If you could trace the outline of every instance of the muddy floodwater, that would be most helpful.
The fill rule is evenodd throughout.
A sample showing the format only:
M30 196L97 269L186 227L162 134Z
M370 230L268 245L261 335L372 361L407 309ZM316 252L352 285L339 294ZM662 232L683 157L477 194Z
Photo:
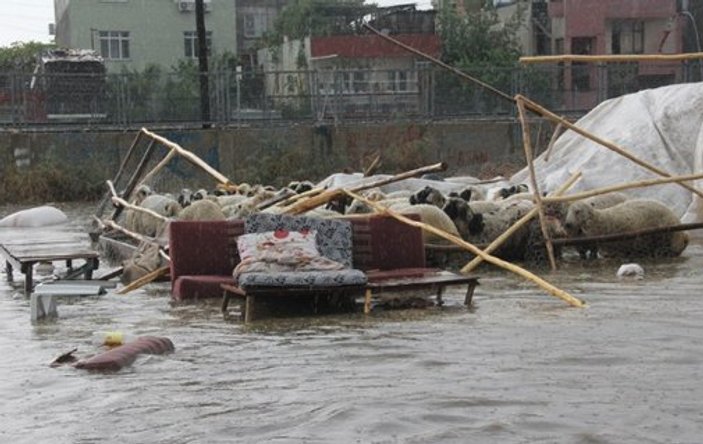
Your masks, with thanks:
M0 443L440 443L699 443L703 441L703 247L695 242L677 259L665 263L641 262L647 274L641 281L620 281L614 276L620 262L565 263L557 273L539 272L551 282L588 302L588 309L572 308L520 279L491 268L481 269L473 313L462 307L463 290L448 291L444 309L398 311L373 314L278 320L245 327L237 321L225 322L219 312L219 299L207 304L171 306L167 284L154 285L128 295L109 294L60 303L58 320L31 325L28 299L0 277ZM97 352L93 334L114 329L129 335L159 335L171 338L177 348L174 354L139 358L132 366L114 374L87 373L70 367L50 368L47 364L59 353L78 347L80 357ZM73 222L62 230L81 231L93 207L89 205L62 206ZM34 239L53 230L0 231L0 238ZM0 217L15 209L3 207Z

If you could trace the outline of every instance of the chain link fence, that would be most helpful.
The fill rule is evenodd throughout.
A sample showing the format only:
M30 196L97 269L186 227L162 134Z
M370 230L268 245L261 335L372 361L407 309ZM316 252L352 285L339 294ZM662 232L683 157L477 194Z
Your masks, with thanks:
M512 104L433 66L421 66L412 70L317 70L262 72L217 71L209 73L211 123L222 125L250 125L297 121L319 122L365 120L473 118L513 117L515 112ZM97 74L56 74L0 73L0 122L7 126L36 126L75 125L129 128L145 125L184 125L201 123L198 72L167 73L147 70L141 73ZM511 95L520 93L561 114L582 115L604 100L643 89L678 83L694 82L702 79L703 66L698 61L666 64L636 63L541 65L507 69L470 69L468 73Z

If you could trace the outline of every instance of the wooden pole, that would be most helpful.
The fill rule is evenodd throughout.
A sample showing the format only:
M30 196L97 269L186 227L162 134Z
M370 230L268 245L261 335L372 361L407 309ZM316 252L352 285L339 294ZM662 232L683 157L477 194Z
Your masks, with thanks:
M427 173L446 170L447 165L442 162L397 174L390 177L376 180L369 183L358 185L350 189L355 193L369 189L375 188L406 179L422 175ZM326 203L344 194L344 191L340 188L326 191L320 194L286 209L284 212L288 214L301 214Z
M614 241L619 241L632 239L647 235L693 230L703 228L703 223L688 223L669 226L657 227L631 232L619 233L606 235L585 237L556 239L552 242L559 245L575 245L599 243L604 243Z
M129 201L134 190L148 163L152 156L156 142L151 140L138 164L128 182L121 197L127 201ZM119 216L122 210L122 207L117 207L113 213L111 219L114 220Z
M537 208L533 208L524 216L515 223L507 230L487 246L484 250L484 252L490 254L503 244L506 240L520 228L531 220L537 213ZM580 179L582 173L578 172L571 176L567 182L554 193L558 196L561 195L570 189L576 181ZM467 274L474 270L483 260L480 256L477 256L465 266L461 270L462 273Z
M140 183L146 183L152 180L154 176L170 162L177 154L175 150L171 149L158 164L143 177Z
M157 279L168 274L170 270L170 266L164 266L130 283L129 285L125 286L118 291L117 290L117 294L125 294L142 287L147 284L152 282Z
M552 295L559 298L576 307L582 307L586 304L581 300L558 288L530 272L515 265L488 254L482 251L475 246L454 235L424 223L415 221L348 190L343 190L344 193L367 204L381 213L386 214L404 223L430 232L464 248L474 254L480 256L486 261L500 267L512 272L526 279L531 281Z
M545 203L565 202L583 199L603 194L631 189L677 182L682 182L686 181L703 179L703 173L679 176L674 176L666 178L645 180L589 190L589 191L562 196L550 196L543 199Z
M231 181L225 176L215 169L213 168L197 156L179 145L165 138L147 130L143 127L142 131L148 136L169 148L169 149L174 150L179 154L195 165L199 167L214 178L218 182L225 185L231 184Z
M110 180L107 181L107 184L109 189L113 196L112 200L114 203L133 210L147 214L160 220L164 222L169 222L170 219L149 209L134 205L129 203L123 199L117 196L114 186Z
M121 178L124 173L126 166L142 135L142 131L139 131L133 140L127 152L123 158L120 166L117 173L113 179L113 183L117 183ZM106 193L101 202L97 214L100 218L105 210L105 206L109 200L109 193Z
M514 98L492 86L458 69L447 64L436 58L422 52L410 46L403 43L396 39L385 34L366 23L362 25L381 38L402 48L407 51L419 56L429 61L434 64L443 68L471 82L476 84L501 98L514 104Z
M539 188L536 176L534 165L529 124L526 119L524 105L521 99L516 97L516 100L522 129L523 143L528 169L530 173L530 180L533 191L533 198L537 209L541 229L545 242L551 268L554 271L557 267L552 243L548 228L546 224L546 218Z
M550 139L547 149L545 153L544 160L546 162L548 162L551 155L551 153L556 142L562 132L562 124L558 123L554 130L554 131Z
M208 54L207 36L205 22L205 15L204 0L195 0L195 10L198 56L199 79L200 85L200 95L202 128L206 129L211 127L210 101L209 88L209 77Z
M520 57L519 62L527 64L570 62L595 63L608 62L670 62L703 59L703 53L699 52L697 53L667 54L628 54L606 55L579 55L569 54L545 56L530 56Z
M365 177L372 176L380 166L381 162L381 154L378 154L372 161L368 167L364 170L363 175Z
M638 165L663 177L672 177L669 173L640 159L625 149L611 142L601 138L575 125L527 98L518 94L516 98L523 102L524 106L537 114L559 123L582 136L611 150L630 160ZM683 187L702 197L703 197L703 192L694 187L684 183L678 183Z

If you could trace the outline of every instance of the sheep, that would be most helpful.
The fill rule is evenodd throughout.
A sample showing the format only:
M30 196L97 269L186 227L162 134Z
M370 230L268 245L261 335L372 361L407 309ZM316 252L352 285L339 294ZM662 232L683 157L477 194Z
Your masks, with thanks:
M180 211L177 218L180 220L225 220L225 215L220 206L216 203L208 199L203 200L197 200L187 207Z
M365 214L374 212L374 210L362 201L354 200L349 206L345 214ZM395 198L393 199L386 199L378 201L376 203L385 207L392 207L398 205L404 206L409 204L407 198Z
M468 202L475 201L485 200L486 196L485 192L481 188L474 186L468 186L458 192L450 192L448 197L457 197L462 199Z
M153 190L149 186L145 184L141 184L140 186L136 188L133 199L131 203L135 205L140 205L143 200L148 196L153 194Z
M449 198L444 208L444 212L449 216L456 226L463 239L473 244L482 245L488 244L506 231L532 208L532 203L525 201L519 201L501 205L496 202L492 210L481 213L475 210L474 206L459 198ZM530 230L528 226L524 226L519 229L494 253L499 257L510 260L519 260L525 257L530 236Z
M127 229L131 230L144 235L154 237L162 231L164 222L148 214L132 209L128 209L125 213L125 225ZM144 199L141 203L141 207L151 210L165 217L170 218L176 217L180 212L182 208L180 204L176 201L163 195L153 194Z
M633 199L605 209L595 209L586 202L576 202L570 205L566 218L565 228L571 233L581 233L585 236L597 236L638 231L653 228L680 224L680 220L669 208L657 201L645 199ZM673 232L644 235L633 239L606 243L601 246L605 256L629 257L646 257L679 256L688 245L689 237L686 232Z
M603 209L611 207L624 202L629 198L625 194L617 192L614 192L595 196L582 200L594 209ZM569 208L569 203L557 203L547 205L547 211L564 222ZM576 249L582 259L596 259L598 256L598 249L596 244L578 245ZM567 233L571 238L584 235L578 231L574 232L567 230Z
M433 205L439 208L443 208L446 202L446 197L438 190L430 186L427 186L420 190L419 190L410 196L408 200L411 205L424 204L428 204Z
M183 188L179 194L177 200L177 201L182 208L184 208L188 206L192 202L193 194L192 190L188 188Z
M401 214L418 214L422 222L456 236L460 236L456 226L447 214L441 209L433 205L423 204L412 205L407 202L398 202L393 204L389 205L390 209ZM445 239L431 232L424 231L425 235L425 242L431 243L439 241L444 243Z
M505 199L513 195L521 193L525 193L529 192L529 187L525 184L516 184L518 185L513 185L509 187L501 188L498 193L500 198Z
M235 205L244 201L248 198L238 194L234 194L232 195L225 195L217 197L217 203L223 208L230 205Z

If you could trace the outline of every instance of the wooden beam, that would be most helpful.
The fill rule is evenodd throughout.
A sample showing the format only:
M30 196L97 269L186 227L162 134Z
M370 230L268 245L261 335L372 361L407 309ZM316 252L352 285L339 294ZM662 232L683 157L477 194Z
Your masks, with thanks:
M520 57L519 62L526 64L553 63L565 62L569 63L574 62L588 63L647 62L678 62L682 61L703 59L703 53L699 52L697 53L665 54L625 54L603 55L577 55L571 54L540 56L528 56Z
M381 213L386 214L406 224L428 231L453 243L458 245L476 255L481 256L483 260L505 269L533 282L550 294L565 301L573 306L580 307L586 306L583 301L558 288L530 272L511 263L490 255L482 251L472 244L456 236L424 223L415 221L348 190L343 190L344 193L367 204Z

